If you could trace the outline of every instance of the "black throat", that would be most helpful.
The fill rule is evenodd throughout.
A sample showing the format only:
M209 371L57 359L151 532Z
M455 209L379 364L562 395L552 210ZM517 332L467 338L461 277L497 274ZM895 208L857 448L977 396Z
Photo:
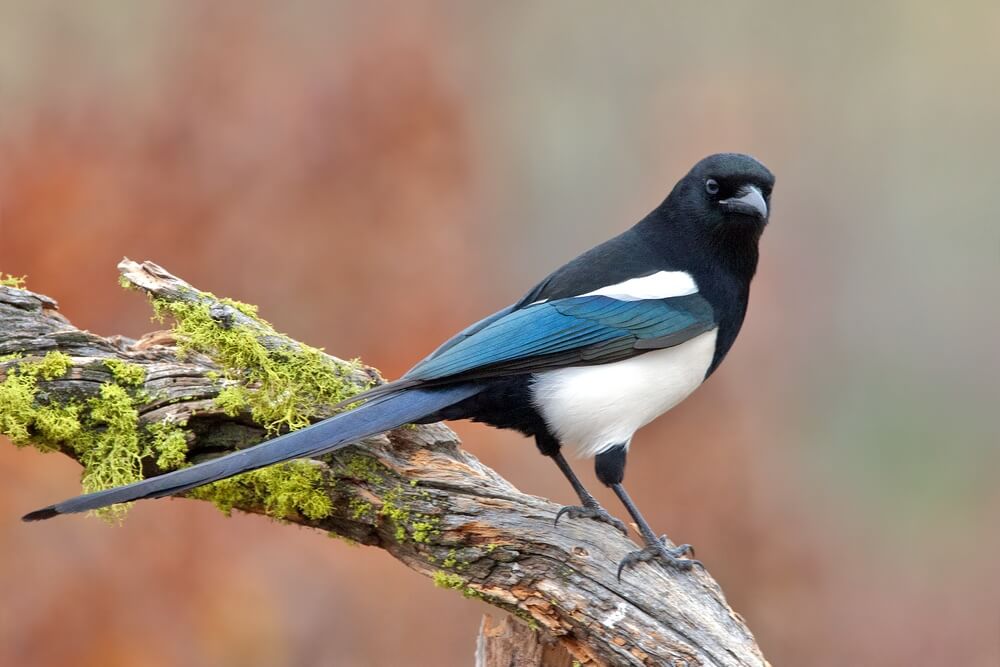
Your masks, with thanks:
M702 220L669 199L632 229L663 258L664 265L689 272L694 277L700 292L712 305L719 323L715 353L708 375L718 367L731 347L742 325L747 309L751 281L756 271L762 225L749 220L735 224L723 222L716 224Z

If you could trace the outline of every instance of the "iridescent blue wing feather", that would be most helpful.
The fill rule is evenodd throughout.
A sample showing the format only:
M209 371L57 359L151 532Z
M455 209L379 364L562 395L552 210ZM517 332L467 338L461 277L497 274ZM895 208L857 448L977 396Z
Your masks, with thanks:
M674 346L717 326L711 306L698 293L662 299L625 301L603 296L582 296L533 304L489 320L485 325L439 349L404 375L400 381L409 384L437 383L444 380L494 377L573 365L607 363L631 357L648 350Z

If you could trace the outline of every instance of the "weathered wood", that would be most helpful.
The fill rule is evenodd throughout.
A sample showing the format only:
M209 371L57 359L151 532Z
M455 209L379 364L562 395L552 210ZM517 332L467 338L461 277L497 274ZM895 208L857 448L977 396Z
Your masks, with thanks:
M475 667L573 667L573 658L556 639L546 633L536 631L509 615L497 620L487 613L482 620L477 642Z
M718 585L705 571L673 572L654 564L640 564L616 579L616 563L637 545L607 525L583 520L552 523L558 506L544 499L522 493L459 446L455 433L442 424L397 429L317 461L335 510L320 521L293 515L285 519L387 550L402 563L444 585L512 613L538 630L540 637L553 640L577 662L589 665L767 665L744 621L728 605ZM73 367L64 378L40 383L45 395L54 400L94 396L111 377L102 360L115 357L146 369L144 402L139 406L140 420L187 420L191 434L189 458L250 445L264 438L264 432L245 415L229 417L213 403L223 384L213 360L199 354L177 359L174 335L159 331L136 341L121 337L104 338L75 328L58 313L54 300L24 290L0 286L0 355L18 351L31 358L55 349L72 356ZM155 264L123 261L120 268L127 281L157 298L210 300L212 309L233 326L261 327L234 308L194 289ZM490 636L506 633L513 638L537 631L520 625L484 623L486 665L490 665ZM0 382L13 362L0 363ZM258 331L263 339L274 334L266 325ZM262 507L239 507L247 512L263 513ZM366 379L371 371L361 369L358 380Z

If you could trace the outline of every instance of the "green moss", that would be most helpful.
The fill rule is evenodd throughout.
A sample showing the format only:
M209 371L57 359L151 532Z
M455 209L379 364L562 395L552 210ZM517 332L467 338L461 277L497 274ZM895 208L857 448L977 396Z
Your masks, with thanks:
M156 466L164 471L176 469L185 464L188 450L187 441L187 434L183 427L185 425L164 420L160 422L147 425L145 429L149 437L149 444L152 454L156 456Z
M72 365L72 358L61 352L54 351L46 354L40 361L21 364L20 367L23 373L44 379L50 381L64 376Z
M346 460L342 458L344 473L351 478L366 482L370 485L378 485L386 481L388 471L373 457L361 454L353 454L346 458Z
M72 366L72 358L60 352L50 352L39 361L26 361L8 369L6 378L0 385L0 433L7 434L16 445L31 444L43 452L58 448L72 450L83 466L82 484L85 491L95 491L142 480L142 463L145 458L154 457L158 468L169 470L183 465L186 453L186 435L180 425L163 423L140 428L137 406L143 397L133 389L145 380L142 367L117 360L104 361L114 379L99 386L98 395L81 402L54 403L44 400L38 386L39 380L50 381L64 376ZM98 511L103 517L117 520L124 516L127 507L120 505Z
M11 287L21 289L25 288L27 275L18 277L0 272L0 286Z
M255 307L228 299L220 300L253 320L260 328L234 324L213 316L208 303L154 299L152 303L157 316L170 315L175 321L174 330L178 337L180 353L195 351L207 354L221 365L223 378L235 382L220 393L218 405L230 415L249 409L255 422L265 427L270 434L306 426L319 414L320 409L340 402L355 394L360 388L348 379L355 365L335 363L319 349L296 345L286 336L276 333L268 323L257 316Z
M36 391L36 377L20 373L15 370L8 370L6 379L0 384L0 432L7 436L13 444L20 446L28 444L36 413L34 402Z
M460 590L465 587L466 581L460 575L439 570L434 572L433 576L433 580L436 587Z
M52 380L65 375L71 365L71 357L60 352L49 352L40 360L20 363L6 370L6 377L0 385L0 432L8 437L15 445L23 446L31 443L32 432L37 428L44 433L64 433L72 429L71 422L75 420L75 414L70 414L52 407L39 408L36 404L37 384L39 376L45 380ZM39 448L47 451L51 449L50 443L39 443ZM18 353L6 357L5 361L22 358Z
M412 538L414 542L421 543L430 543L432 536L440 535L440 518L436 517L426 517L426 520L415 521L411 524Z
M456 553L456 549L450 549L448 554L442 563L442 566L449 569L454 569L458 562Z
M42 405L37 407L34 416L34 427L41 436L40 442L56 443L74 441L80 434L83 428L80 419L81 406L77 404L70 404L62 406Z
M221 409L225 414L231 417L235 417L239 415L247 408L249 404L248 400L249 394L246 389L240 386L230 386L222 389L215 398L215 405Z
M234 508L261 509L272 517L286 519L301 515L314 521L330 516L333 510L332 503L325 489L325 484L321 470L317 465L304 461L292 461L246 473L192 490L189 495L196 498L212 501L221 511L230 514Z
M140 366L136 364L132 364L118 359L106 359L104 362L105 366L110 370L117 383L124 386L138 387L144 384L146 377L145 370Z
M352 519L358 521L370 518L374 515L374 509L371 504L359 498L352 498L349 503L349 508Z
M391 471L371 456L359 453L351 453L332 458L331 463L339 468L337 474L364 482L382 497L382 503L376 510L370 503L357 499L350 501L351 517L356 520L369 520L375 517L387 519L393 526L395 539L401 543L411 539L416 543L429 544L433 537L440 534L440 517L414 511L411 507L415 496L431 498L426 491L413 489L413 484L404 483Z
M142 449L140 443L138 425L138 413L126 388L112 384L102 384L99 391L99 397L88 401L91 421L100 428L89 437L74 439L73 445L85 470L82 479L84 490L90 492L127 484L142 479ZM122 505L116 505L99 511L103 515L111 519L121 520L128 508Z

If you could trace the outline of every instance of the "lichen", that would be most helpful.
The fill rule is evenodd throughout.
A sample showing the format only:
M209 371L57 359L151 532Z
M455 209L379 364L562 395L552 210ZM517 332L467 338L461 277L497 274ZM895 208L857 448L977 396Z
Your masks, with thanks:
M0 431L18 445L32 444L43 451L59 448L73 452L83 465L83 489L93 491L142 480L143 462L150 459L164 472L186 464L188 434L182 424L165 422L141 425L137 408L147 397L141 388L146 379L143 367L113 358L103 362L112 375L93 398L57 404L39 390L38 380L51 381L66 374L72 359L56 351L37 361L21 361L18 353L0 358L0 362L19 361L7 369L0 385ZM195 352L208 354L221 366L213 379L226 383L217 400L220 408L233 415L246 412L271 435L309 425L323 408L340 402L362 389L349 379L357 363L336 363L319 349L298 345L258 317L256 307L227 299L218 300L256 323L252 326L239 324L240 316L221 317L202 300L151 300L156 317L172 316L180 354ZM228 513L235 508L257 508L279 519L299 515L315 520L331 515L332 508L320 470L309 462L297 461L256 471L200 488L190 495L211 500ZM410 513L390 502L377 511L395 521L404 539ZM422 539L428 539L435 529L429 517L422 516L414 532ZM104 516L120 520L126 509L122 505L100 511ZM21 288L24 279L0 275L0 284ZM119 283L130 289L135 286L124 276ZM367 478L376 474L369 461Z
M356 521L359 521L367 519L374 515L374 509L371 504L359 498L352 498L349 502L349 507L351 518Z
M427 516L425 520L414 521L410 526L412 533L411 535L414 542L419 543L430 543L432 536L440 535L440 518Z
M299 460L284 463L253 471L197 488L188 493L191 497L212 501L223 513L230 514L233 509L261 509L272 517L285 519L302 516L316 521L330 516L333 510L332 503L326 491L321 469L313 463Z
M72 364L72 359L64 353L55 351L46 354L40 361L23 364L21 365L24 373L38 377L42 377L45 380L50 381L64 376L68 371Z
M35 377L13 369L8 371L5 379L0 385L0 432L7 436L14 445L21 446L28 444L36 413L34 403L37 381Z
M84 469L82 483L85 491L92 492L126 484L142 479L142 450L139 437L138 414L132 398L124 387L114 384L106 383L101 385L98 398L88 400L90 419L99 428L82 438L74 438L70 443L74 448ZM116 505L100 511L109 518L120 520L127 510L126 506Z
M11 287L19 289L24 289L27 276L14 276L0 272L0 286Z
M372 457L360 454L353 454L347 457L338 457L338 459L343 465L343 470L346 476L368 483L370 485L375 485L385 482L388 472L388 470Z
M30 444L42 451L61 449L73 452L83 466L82 485L85 491L96 491L141 480L143 460L152 456L160 469L166 471L183 465L187 449L186 436L180 425L167 422L140 427L138 407L143 395L137 388L144 380L144 371L140 366L113 359L103 361L112 374L112 381L100 384L97 395L85 400L70 400L62 404L51 401L38 387L39 380L51 381L65 376L72 365L72 359L62 352L49 352L41 360L20 362L6 370L6 378L0 385L0 432L8 436L15 445L22 446ZM126 513L126 506L119 505L97 511L102 517L119 521Z
M162 470L167 471L179 468L185 464L188 450L187 441L187 434L183 427L186 423L176 423L166 420L156 423L148 424L145 429L149 437L149 444L153 454L156 458L156 466Z
M462 590L465 586L466 582L464 578L456 574L439 570L434 572L433 576L434 586L441 588L445 588L457 590Z
M31 444L32 433L37 428L45 433L64 433L72 429L69 423L76 416L60 411L54 407L36 405L37 385L39 377L48 381L64 376L71 365L71 357L60 352L49 352L41 360L18 363L6 370L6 377L0 385L0 432L8 437L13 444L20 446ZM47 451L51 449L50 442L39 442L39 448ZM7 356L6 361L21 359L20 354Z
M117 383L123 386L137 387L142 386L146 378L146 374L144 368L136 364L126 362L119 359L112 358L104 360L104 364L111 372Z
M152 300L155 316L170 315L175 321L173 329L178 338L178 351L183 354L194 351L209 355L222 367L221 378L232 383L219 394L217 404L229 415L249 410L254 421L264 427L270 435L307 426L319 413L320 409L343 401L362 389L349 379L358 362L336 363L319 349L297 344L287 337L274 331L270 324L258 317L255 306L227 299L218 300L254 320L256 326L248 326L226 320L213 313L208 303L196 300L169 300L156 297ZM205 292L199 296L215 298Z

